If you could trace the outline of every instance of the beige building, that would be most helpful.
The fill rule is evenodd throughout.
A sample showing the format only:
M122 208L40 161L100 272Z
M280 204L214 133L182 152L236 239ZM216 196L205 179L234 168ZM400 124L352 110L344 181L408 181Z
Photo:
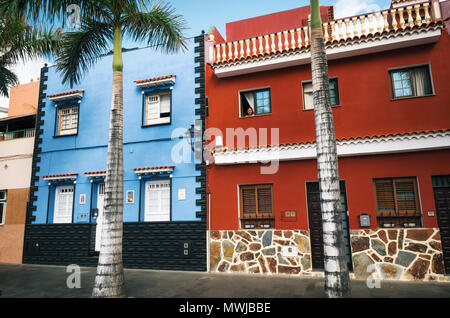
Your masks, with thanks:
M38 100L39 82L33 82L28 84L21 85L11 88L9 106L8 117L0 118L0 263L22 263L24 228L29 191L34 143L36 112Z

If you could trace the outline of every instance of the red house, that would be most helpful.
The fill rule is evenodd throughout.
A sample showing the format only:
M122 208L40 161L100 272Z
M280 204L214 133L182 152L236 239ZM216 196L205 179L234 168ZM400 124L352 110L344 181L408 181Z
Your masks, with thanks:
M335 20L332 7L322 7L321 12L329 66L330 90L337 142L344 225L348 263L355 278L365 278L375 273L384 279L419 280L445 280L450 268L450 73L449 59L450 39L448 21L450 1L407 1L395 0L389 9ZM215 30L208 37L206 43L206 95L208 99L207 144L211 151L207 171L207 187L210 260L210 271L278 274L315 275L323 269L321 215L319 200L311 74L308 18L309 6L227 24L226 39Z

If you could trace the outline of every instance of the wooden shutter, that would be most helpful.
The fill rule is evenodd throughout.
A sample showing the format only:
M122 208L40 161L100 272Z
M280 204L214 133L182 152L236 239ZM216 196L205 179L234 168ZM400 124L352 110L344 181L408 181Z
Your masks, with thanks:
M245 214L255 214L255 216L257 212L256 197L256 189L253 185L249 187L245 187L241 188L241 192L242 212Z
M376 180L375 183L376 198L377 204L377 216L395 216L395 202L393 182L392 180Z
M396 201L397 201L397 215L402 216L419 216L419 208L416 181L415 179L396 179L394 181Z
M259 214L264 213L268 213L272 214L272 191L271 186L261 186L257 188L258 202L258 212Z

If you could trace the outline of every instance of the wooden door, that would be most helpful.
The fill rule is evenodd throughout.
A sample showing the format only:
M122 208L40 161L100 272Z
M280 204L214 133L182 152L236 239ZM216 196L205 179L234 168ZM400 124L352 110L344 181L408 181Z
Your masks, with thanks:
M324 269L323 256L323 239L322 216L320 204L320 199L319 182L307 182L307 194L308 214L310 233L311 245L312 269ZM342 214L344 235L347 263L350 271L352 269L349 226L348 217L348 211L346 194L345 181L340 181L341 196Z
M435 187L434 190L436 205L438 222L442 244L444 262L445 270L446 274L450 274L450 187Z

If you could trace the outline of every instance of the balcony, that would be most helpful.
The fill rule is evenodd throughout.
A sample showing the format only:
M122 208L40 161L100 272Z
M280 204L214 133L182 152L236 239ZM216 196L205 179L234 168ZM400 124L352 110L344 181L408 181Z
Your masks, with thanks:
M408 47L437 42L440 37L443 26L439 6L435 6L432 14L429 1L423 3L351 17L336 20L323 24L323 31L328 60L336 59ZM208 53L209 61L217 77L221 78L306 64L310 64L310 31L308 26L304 27L232 42L211 45L213 38L208 39L210 49Z
M14 131L6 132L0 132L0 141L4 141L17 139L22 138L27 138L34 137L35 135L35 129L33 128L29 129L27 129Z

